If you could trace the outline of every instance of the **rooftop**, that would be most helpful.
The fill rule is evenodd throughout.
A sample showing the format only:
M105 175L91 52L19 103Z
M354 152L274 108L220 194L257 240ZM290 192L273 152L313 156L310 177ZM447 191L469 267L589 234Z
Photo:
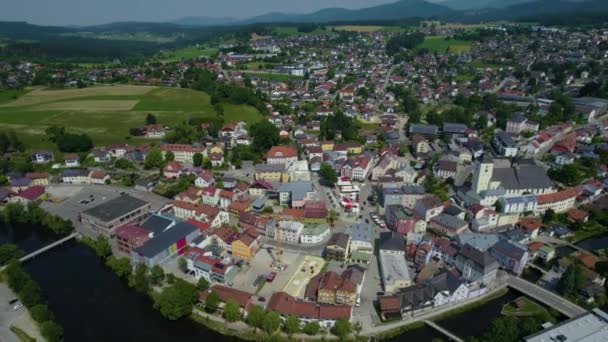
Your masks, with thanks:
M108 222L116 219L129 213L148 205L149 203L126 194L86 210L83 213L91 216L103 221Z

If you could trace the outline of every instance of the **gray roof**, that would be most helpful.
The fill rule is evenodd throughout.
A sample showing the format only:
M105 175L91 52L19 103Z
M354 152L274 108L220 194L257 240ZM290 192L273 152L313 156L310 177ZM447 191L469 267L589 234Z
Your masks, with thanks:
M523 338L524 341L529 342L559 341L558 336L563 336L562 341L574 342L589 341L598 341L608 339L608 314L596 308L591 311L551 326L535 334Z
M457 235L456 239L460 246L468 245L472 246L477 249L483 251L487 250L494 245L500 240L500 237L496 234L469 233L464 233Z
M286 169L286 165L283 163L278 163L276 164L256 164L255 167L255 171L258 172L284 172Z
M86 210L83 213L91 216L106 222L111 221L144 206L148 204L148 202L138 199L127 194L121 196Z
M451 272L447 270L443 270L443 271L436 275L432 278L425 282L438 292L447 290L451 294L462 285L463 281L458 278Z
M527 189L548 188L552 186L552 182L548 176L546 171L543 167L536 165L517 165L511 168L507 167L495 167L492 176L492 181L498 181L502 184L500 186L505 189Z
M136 252L148 258L152 258L168 248L179 240L189 235L193 232L199 229L195 226L185 222L180 222L170 229L160 233L155 237L149 240L143 245L135 249Z
M495 253L507 256L512 259L518 260L522 260L522 258L526 255L527 251L525 247L515 243L512 243L506 240L501 240L491 248L492 253Z
M281 184L278 190L280 192L290 192L292 200L302 200L306 195L306 193L313 191L313 187L311 182L307 181L299 181L286 183Z
M464 134L465 130L468 128L467 125L460 123L445 123L444 121L443 126L443 133L456 134Z
M327 246L339 246L343 248L343 249L347 249L350 238L349 234L343 233L334 233L330 238L327 244Z
M504 131L500 131L496 133L495 134L495 138L499 140L503 146L511 147L515 147L516 146L516 142L512 139L511 135Z
M479 268L485 271L488 270L497 269L499 266L496 260L490 255L488 251L483 252L467 244L462 247L458 253L458 257L464 258L472 262Z
M410 124L409 131L410 134L434 135L437 135L439 127L435 125L423 124Z
M455 216L450 215L448 214L442 213L437 216L433 217L431 221L441 225L452 229L456 229L460 228L464 226L468 226L468 222L461 219Z
M151 232L158 234L167 229L170 225L174 223L174 221L168 218L162 216L156 215L152 215L146 219L141 225L141 227Z
M373 241L373 230L370 224L362 223L357 223L352 226L351 240L354 241L362 241L372 243Z
M379 250L389 250L405 252L405 239L403 235L398 233L390 232L384 232L380 234L380 245Z
M395 195L402 194L416 194L421 195L426 193L424 186L420 185L402 185L404 186L396 187L383 187L383 193L384 195L388 195L395 194Z

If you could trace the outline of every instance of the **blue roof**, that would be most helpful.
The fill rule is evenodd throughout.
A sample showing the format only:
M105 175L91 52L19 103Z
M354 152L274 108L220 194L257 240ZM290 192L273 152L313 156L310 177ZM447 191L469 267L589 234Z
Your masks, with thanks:
M162 232L146 242L144 245L135 249L135 252L151 259L163 251L164 251L181 239L198 230L195 226L185 222L180 222L170 229Z

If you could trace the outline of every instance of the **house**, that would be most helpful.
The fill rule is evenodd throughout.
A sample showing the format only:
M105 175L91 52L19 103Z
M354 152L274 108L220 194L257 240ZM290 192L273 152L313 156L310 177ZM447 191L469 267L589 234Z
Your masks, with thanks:
M49 173L45 172L28 172L30 173L26 173L25 177L31 180L31 185L49 186L49 180L50 178Z
M80 221L87 226L91 228L95 231L109 237L113 236L116 229L123 225L132 224L139 224L147 217L150 207L150 203L128 195L122 195L114 199L105 202L84 211L80 214Z
M287 167L283 162L278 164L258 164L254 165L255 171L254 179L257 180L262 179L268 181L272 181L277 182L284 181L286 182L288 180Z
M43 151L37 151L31 154L30 159L33 164L46 164L53 161L54 160L54 156L53 152L49 151L45 151L41 150Z
M200 172L195 180L195 186L199 188L205 188L213 185L215 182L214 178L213 173L207 170L204 170Z
M382 233L380 237L379 259L382 282L385 292L392 293L412 285L413 281L413 277L405 259L405 241L403 235L392 233Z
M229 287L221 285L211 285L211 288L207 290L200 293L199 298L200 302L204 302L211 291L219 295L221 301L225 303L229 300L234 300L239 306L241 310L241 313L246 313L252 305L252 300L253 294L248 292L242 291Z
M204 158L205 154L205 147L199 144L161 144L160 149L164 159L168 152L172 152L174 156L174 161L181 163L193 164L194 160L193 159L195 154L201 154Z
M444 179L455 178L459 170L459 165L457 161L443 159L438 161L434 168L434 172L439 178Z
M80 157L76 154L65 154L64 157L64 163L66 167L71 168L76 167L80 167Z
M250 195L256 197L260 197L266 195L267 192L271 192L274 188L272 184L267 181L263 179L257 179L251 186L250 184L248 191Z
M232 241L232 254L234 258L247 261L251 260L260 248L260 238L255 228L249 229L243 232L236 240Z
M416 156L424 155L430 152L430 146L429 142L424 136L419 134L415 134L412 138L413 150L416 154Z
M93 152L93 156L95 163L107 163L111 161L111 156L109 152L104 150L96 150Z
M231 285L238 271L237 267L233 265L230 259L224 259L214 256L209 252L197 247L190 247L184 255L187 262L187 267L189 271L193 272L196 279L205 278L210 283L214 283L224 285Z
M209 153L208 155L208 159L209 159L213 167L221 167L224 163L225 162L223 153Z
M318 303L325 304L350 305L351 306L355 305L358 295L358 290L363 281L364 274L364 270L357 266L351 266L340 275L335 272L322 272L310 279L305 291L305 299L314 301Z
M334 233L330 238L325 247L325 256L327 259L341 261L343 262L347 260L349 256L351 238L349 234L343 233Z
M303 231L304 227L302 223L295 221L279 221L274 231L274 236L276 240L278 240L290 243L297 243L300 241L300 237Z
M443 204L436 196L432 195L428 195L419 199L415 202L414 213L419 217L426 222L428 222L434 217L439 215L443 212L444 208Z
M514 157L517 155L518 149L517 145L510 135L504 131L499 131L495 133L495 134L492 140L492 144L496 151L500 156L507 157Z
M176 257L184 254L187 247L192 241L200 235L200 232L196 226L185 222L180 222L171 228L154 235L154 237L148 240L141 246L134 249L131 254L132 263L142 263L149 267L157 265L161 266L165 264Z
M524 246L502 239L489 249L491 255L503 268L509 272L519 276L523 273L524 268L527 264L529 255L527 250Z
M369 264L373 258L374 246L374 230L370 224L364 223L356 223L351 227L350 256L349 261L362 264Z
M24 205L27 205L31 203L38 203L42 201L46 196L46 189L42 186L32 186L16 193L11 197L7 197L10 195L5 193L5 199L8 198L8 202L16 203L20 203Z
M219 204L220 208L225 209L227 209L230 204L235 200L236 200L236 194L232 191L231 191L223 189L219 191Z
M352 313L352 306L344 305L319 304L309 301L300 300L293 297L284 292L275 292L270 298L266 310L271 311L278 312L281 316L283 320L290 316L297 316L303 323L316 322L324 329L331 329L338 319L345 319L350 320Z
M300 244L317 244L323 241L329 236L330 232L330 228L328 224L324 223L308 223L310 224L305 224L303 229L300 235Z
M442 232L448 236L453 237L460 234L464 232L468 229L469 225L467 221L461 219L455 216L444 213L442 213L430 219L429 227L431 227L438 231Z
M427 137L433 137L437 136L439 131L439 127L435 125L425 124L410 124L408 132L411 137L418 134Z
M489 251L481 251L466 243L458 252L455 258L455 264L464 279L471 282L476 281L484 285L487 285L493 282L496 277L499 266L498 262L491 256Z
M102 185L107 184L110 180L110 176L103 170L97 170L95 171L91 171L90 175L89 173L90 183L93 184Z
M506 132L512 134L518 135L524 132L538 132L539 128L539 124L535 122L529 120L525 117L523 113L519 112L515 112L507 122L506 128Z
M179 178L182 174L183 167L182 167L181 163L180 163L176 161L171 161L166 164L163 168L163 173L164 177L170 179Z
M412 211L399 204L395 205L387 205L385 208L385 220L388 228L395 232L402 234L407 234L411 232L415 232L417 233L425 231L427 226L425 221L414 215Z
M166 131L165 127L159 124L151 124L143 127L143 131L144 135L148 138L162 138L166 135Z
M287 164L291 162L294 162L298 160L298 151L296 147L290 146L274 146L266 153L265 157L267 164Z
M278 190L279 196L279 203L282 205L288 205L293 208L301 208L305 206L306 201L311 201L315 199L316 192L313 187L312 183L309 181L300 181L294 182L284 183L280 185Z
M537 201L536 214L543 214L546 210L551 209L556 213L561 213L566 212L570 209L574 207L576 201L576 197L579 195L578 191L575 187L571 187L557 192L539 195L536 196Z
M61 179L63 183L68 184L90 184L89 171L80 169L66 169L62 171Z

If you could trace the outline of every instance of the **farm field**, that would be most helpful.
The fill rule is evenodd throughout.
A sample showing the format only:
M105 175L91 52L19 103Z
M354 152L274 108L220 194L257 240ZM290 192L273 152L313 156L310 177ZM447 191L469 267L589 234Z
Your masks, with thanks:
M398 26L375 26L371 25L367 26L363 25L344 25L342 26L334 26L335 29L339 31L363 32L399 32L406 31L406 28Z
M29 148L54 148L53 144L46 139L45 129L53 125L62 126L71 131L78 132L85 132L90 135L95 144L101 145L124 142L136 143L156 141L152 139L129 137L129 128L144 125L147 113L154 113L159 123L170 126L178 124L191 117L216 117L208 94L189 89L121 85L119 86L104 86L79 89L57 90L35 89L15 99L0 104L0 129L14 129ZM224 121L245 121L250 123L258 121L263 117L254 107L242 105L224 104Z
M445 40L446 36L427 36L421 45L418 46L419 49L428 49L429 52L445 52L449 46L451 52L458 53L466 52L470 51L471 47L471 42L459 40Z
M244 70L242 70L243 73L249 75L249 77L255 77L268 80L273 80L277 81L286 82L295 79L302 79L302 77L285 74L276 73L262 72L255 72Z

